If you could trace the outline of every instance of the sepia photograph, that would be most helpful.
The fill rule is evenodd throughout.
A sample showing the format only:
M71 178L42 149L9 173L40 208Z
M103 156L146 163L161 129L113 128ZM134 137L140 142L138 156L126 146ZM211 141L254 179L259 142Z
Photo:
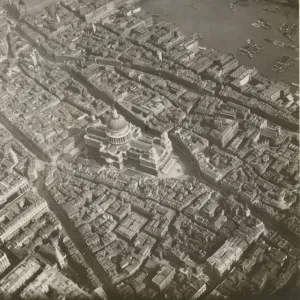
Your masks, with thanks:
M299 0L0 0L0 300L300 300L300 286L299 75Z

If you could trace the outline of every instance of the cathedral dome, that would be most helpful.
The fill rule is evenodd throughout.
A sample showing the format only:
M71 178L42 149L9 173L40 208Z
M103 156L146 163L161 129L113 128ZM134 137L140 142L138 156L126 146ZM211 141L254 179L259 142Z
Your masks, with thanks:
M107 128L109 131L116 132L122 131L128 128L128 123L123 116L119 115L116 109L113 109L110 117L107 123Z
M109 119L107 123L106 131L106 135L110 144L119 145L129 142L132 136L131 133L131 125L126 121L124 117L118 114L117 109L113 108Z

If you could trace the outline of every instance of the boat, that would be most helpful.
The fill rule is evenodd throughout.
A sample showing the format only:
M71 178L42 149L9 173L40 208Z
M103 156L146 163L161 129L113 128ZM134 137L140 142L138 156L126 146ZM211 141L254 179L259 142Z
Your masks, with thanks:
M273 44L279 46L284 46L285 44L283 42L277 41L273 41Z
M278 62L282 64L284 64L288 63L288 62L290 58L291 57L285 56L281 56Z
M294 45L289 44L285 44L284 47L298 51L299 49Z
M262 27L260 25L254 22L250 24L252 25L251 26L259 28Z
M272 28L272 24L269 22L263 22L262 24L262 28L267 29L268 29Z
M264 39L266 42L273 43L273 40L267 38Z
M240 51L246 54L249 52L243 48L239 48Z

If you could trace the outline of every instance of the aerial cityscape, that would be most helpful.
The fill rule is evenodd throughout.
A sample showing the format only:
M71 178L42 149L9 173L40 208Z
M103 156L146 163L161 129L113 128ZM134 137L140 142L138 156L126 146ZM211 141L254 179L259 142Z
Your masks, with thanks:
M300 299L300 229L299 166L299 29L298 0L1 0L0 8L0 300L65 300L168 299L174 300L269 299L282 291L292 291L292 300Z

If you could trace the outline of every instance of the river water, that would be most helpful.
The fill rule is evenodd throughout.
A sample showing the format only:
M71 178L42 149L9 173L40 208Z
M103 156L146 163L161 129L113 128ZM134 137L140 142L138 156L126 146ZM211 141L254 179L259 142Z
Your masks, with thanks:
M281 73L276 73L271 71L273 65L282 54L294 58L298 57L299 53L293 50L275 46L264 41L265 38L277 40L288 43L292 43L279 32L278 28L283 22L290 23L298 23L298 18L294 15L286 15L283 13L272 13L264 11L262 8L266 6L264 0L257 3L252 3L247 7L236 7L234 12L230 11L229 4L234 0L141 0L140 5L146 12L160 15L159 19L171 22L177 24L185 35L189 36L197 32L203 34L203 46L210 47L225 53L236 52L239 47L245 45L246 39L250 38L256 43L266 48L260 53L255 55L253 59L243 56L239 56L240 64L256 67L260 73L267 76L272 79L289 83L293 82L298 83L299 79L299 70L298 66L289 71L285 71ZM250 24L260 18L262 18L274 24L271 29L253 28ZM296 41L298 45L299 40L297 36Z

